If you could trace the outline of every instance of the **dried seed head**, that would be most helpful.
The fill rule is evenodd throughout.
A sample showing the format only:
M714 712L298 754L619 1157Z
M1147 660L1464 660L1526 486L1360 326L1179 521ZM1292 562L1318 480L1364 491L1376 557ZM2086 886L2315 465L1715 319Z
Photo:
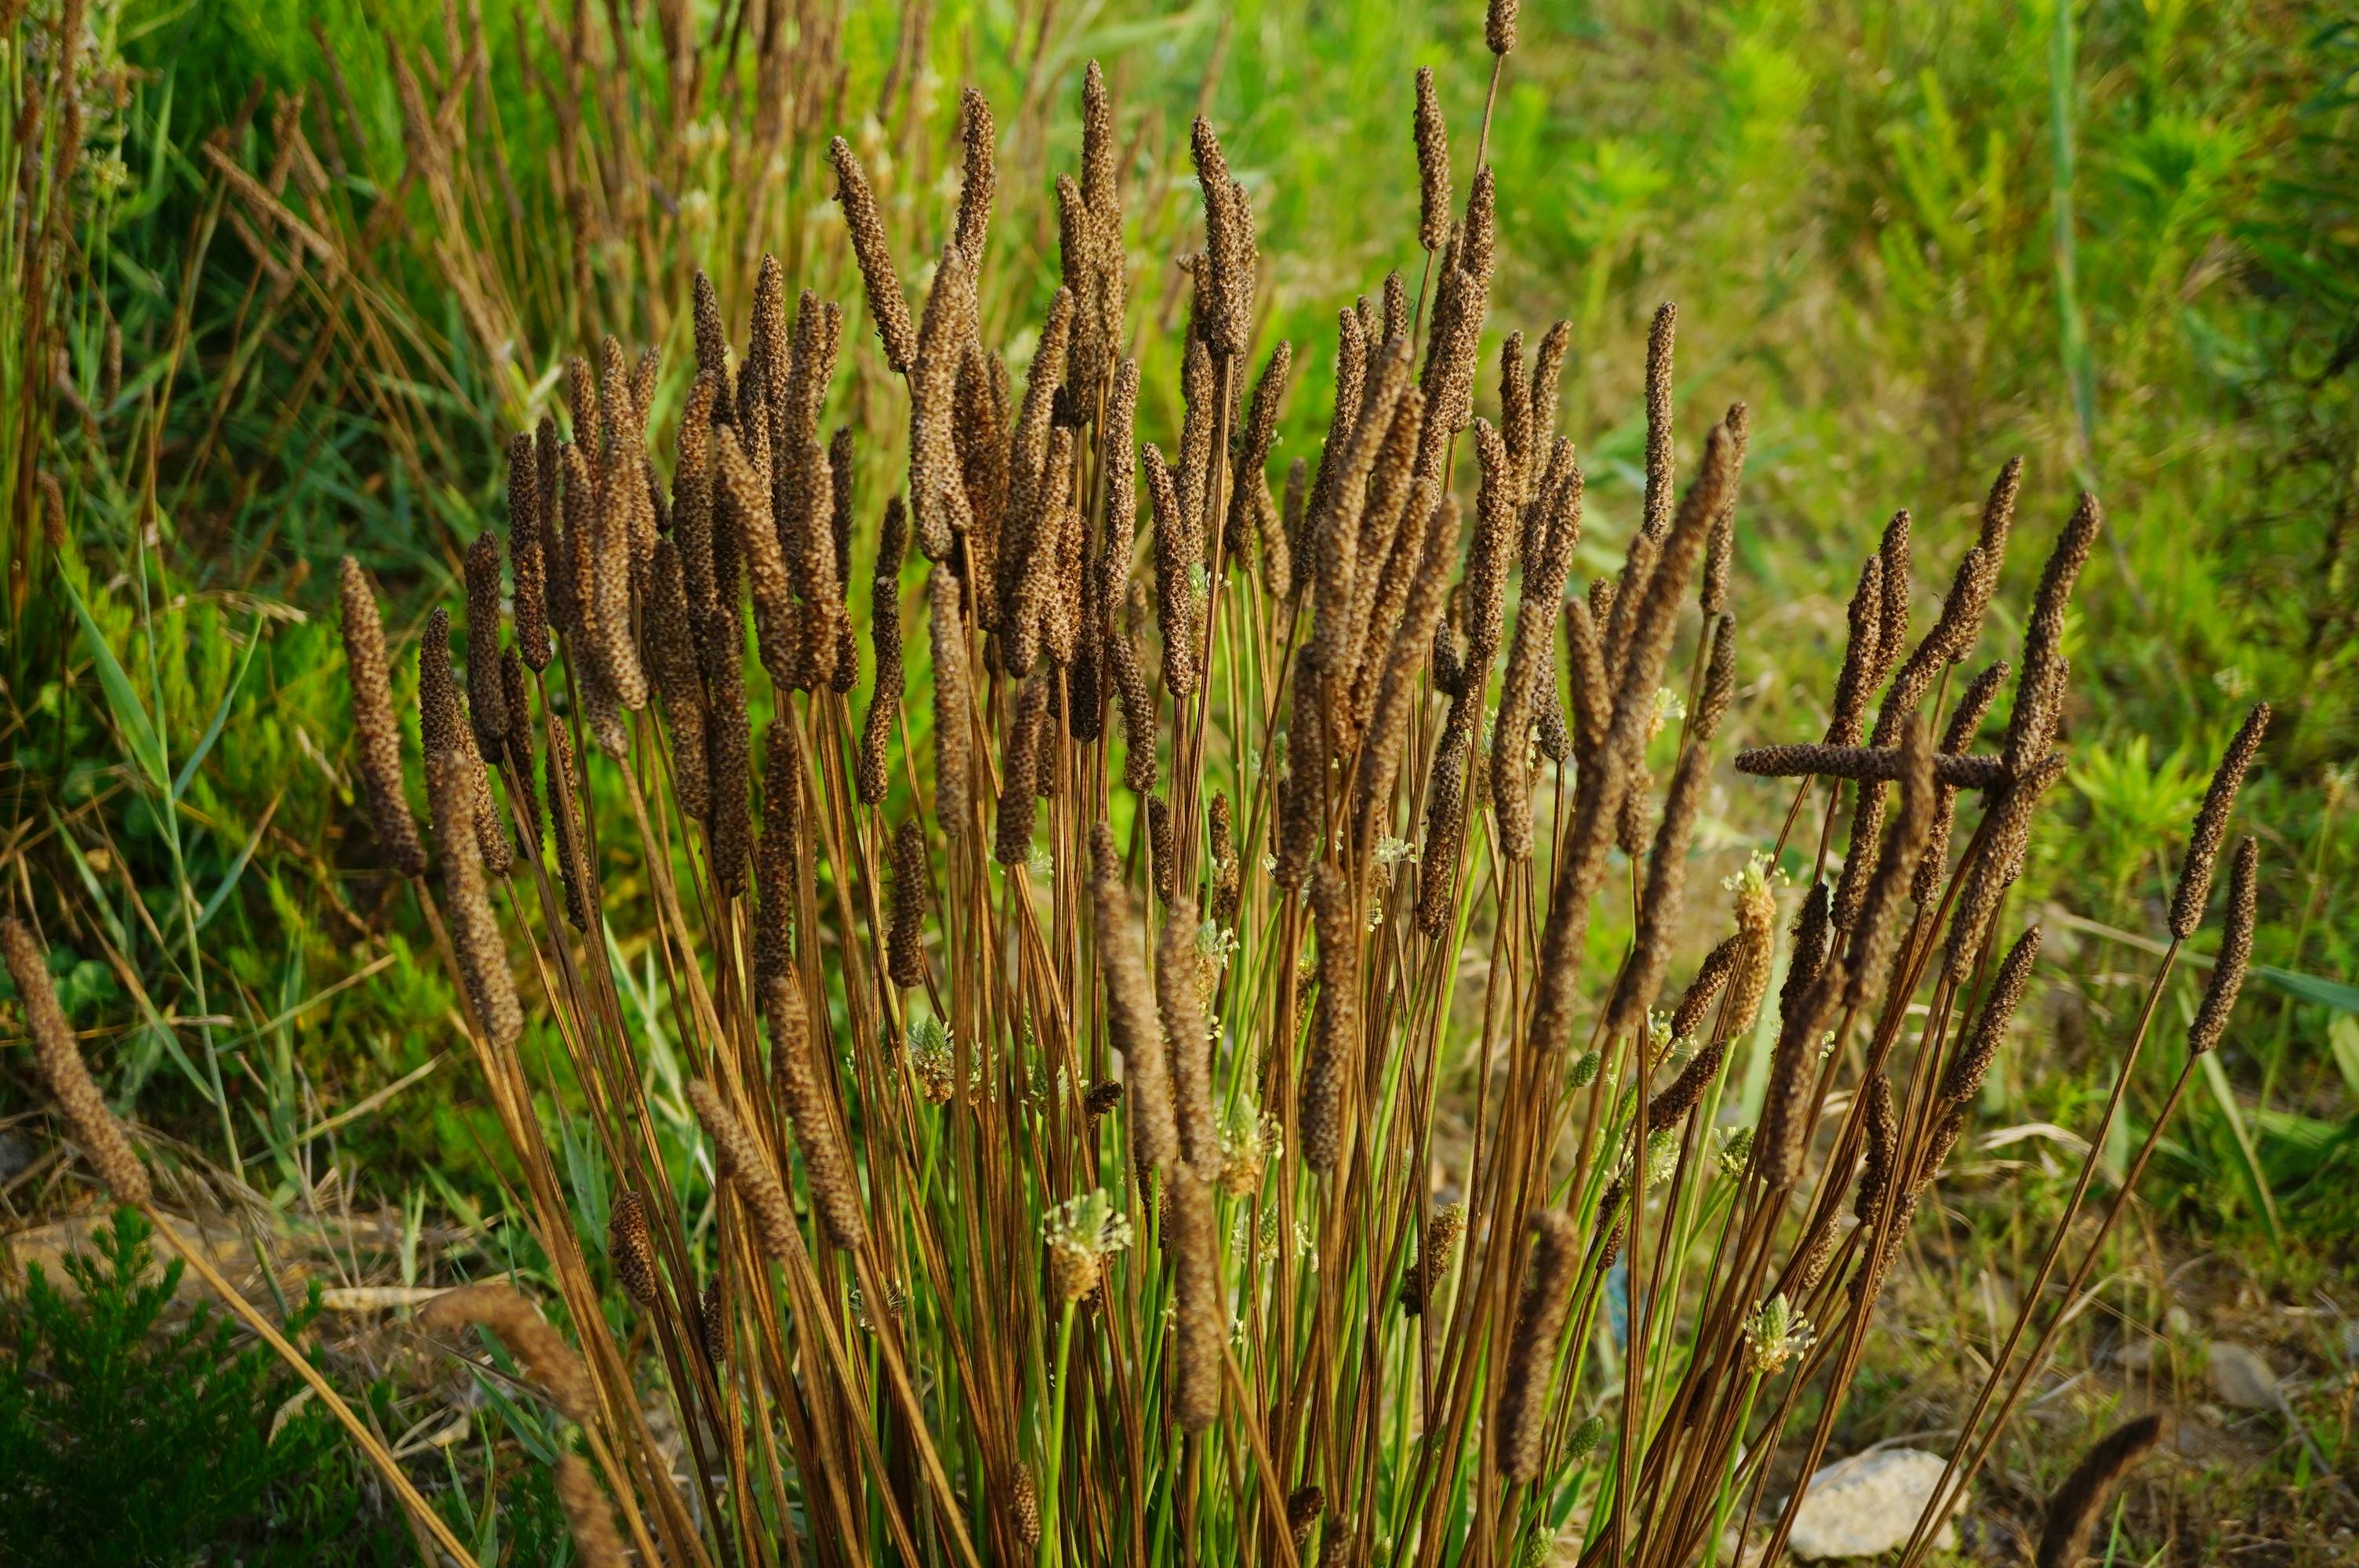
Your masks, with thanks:
M1713 1002L1717 1000L1729 978L1736 970L1746 938L1742 931L1723 940L1705 957L1675 1010L1669 1025L1673 1040L1696 1038Z
M419 698L422 749L429 758L446 752L458 758L467 786L469 810L463 816L446 818L437 814L432 820L438 837L464 832L474 836L484 870L492 878L506 877L513 867L513 849L500 828L495 799L450 660L449 644L451 627L448 611L439 607L430 612L419 649Z
M475 786L482 767L452 751L430 752L425 759L429 797L437 823L467 824L467 828L439 834L444 874L446 914L462 981L477 1020L493 1044L504 1049L516 1044L522 1033L523 1018L505 946L486 886L481 849L472 825L477 806Z
M2220 947L2214 960L2211 978L2188 1036L2190 1055L2199 1055L2214 1048L2222 1038L2239 994L2251 956L2257 905L2257 841L2247 836L2238 847L2232 874L2231 898Z
M1737 498L1737 487L1733 481L1720 512L1715 517L1707 545L1700 606L1707 619L1721 615L1726 608L1734 564L1734 514ZM1749 437L1749 406L1741 401L1729 406L1722 424L1728 430L1735 465L1741 472Z
M709 1281L702 1298L696 1307L697 1329L708 1361L718 1369L726 1360L729 1323L720 1274L717 1270Z
M1416 108L1413 124L1420 177L1419 244L1429 252L1439 252L1449 238L1452 204L1446 124L1438 99L1433 69L1420 66L1416 72Z
M1130 1101L1129 1132L1135 1162L1149 1170L1167 1167L1180 1157L1179 1138L1173 1108L1169 1059L1139 942L1145 917L1123 882L1110 829L1101 822L1093 828L1093 866L1092 879L1094 947L1099 971L1106 988L1108 1024L1114 1046L1120 1053Z
M769 980L794 968L793 935L805 861L800 831L802 809L802 767L800 740L790 710L781 710L766 730L762 831L753 849L758 898L754 925L756 985L766 988Z
M2273 716L2269 704L2256 702L2228 745L2212 777L2196 817L2181 874L2174 894L2169 925L2174 937L2184 942L2201 924L2207 903L2215 862L2237 794Z
M505 697L498 679L501 574L497 542L488 531L479 534L465 555L464 572L468 622L468 688L471 711L480 749L495 758L500 752L507 728Z
M623 1189L614 1195L608 1226L608 1250L617 1281L641 1311L653 1311L657 1303L657 1274L645 1199L636 1190Z
M1175 1333L1172 1409L1182 1429L1192 1433L1207 1429L1218 1416L1221 1399L1223 1346L1228 1325L1221 1292L1217 1234L1211 1182L1191 1164L1181 1164L1170 1173L1168 1191L1169 1209L1166 1236L1174 1264Z
M1910 514L1905 509L1894 513L1881 538L1878 554L1881 566L1878 633L1876 642L1876 672L1871 687L1879 683L1898 661L1907 643L1910 607Z
M1340 1157L1349 1090L1360 1061L1358 957L1361 918L1353 896L1350 876L1332 860L1318 866L1312 879L1312 904L1318 937L1319 986L1313 1018L1310 1053L1303 1076L1299 1117L1305 1161L1314 1172L1333 1173Z
M1486 47L1495 56L1504 57L1516 48L1519 0L1490 0L1486 14L1485 34Z
M45 952L27 926L12 915L0 918L0 952L15 984L26 1030L33 1044L36 1063L78 1142L119 1204L145 1206L153 1196L149 1180L130 1142L92 1078L51 983Z
M1219 1164L1219 1123L1214 1096L1212 1029L1205 1010L1204 988L1197 956L1198 913L1192 898L1174 898L1156 951L1156 986L1158 1009L1170 1056L1175 1113L1182 1157L1198 1171L1212 1171Z
M528 859L538 856L542 835L541 806L536 792L533 770L534 749L529 692L524 664L513 645L502 653L501 676L509 724L506 753L514 765L506 776L511 788L511 802L517 832L517 853Z
M772 978L766 995L773 1055L773 1076L784 1106L791 1118L796 1142L803 1156L814 1206L835 1245L848 1251L859 1250L866 1236L858 1176L818 1063L820 1044L805 1005L799 979L789 973Z
M1276 345L1254 386L1232 475L1226 524L1226 552L1233 564L1250 560L1245 539L1246 520L1256 498L1266 493L1265 472L1276 436L1280 404L1284 396L1292 359L1291 342L1282 340Z
M1979 1089L2026 992L2042 938L2042 928L2033 925L2021 934L2003 961L1988 990L1972 1032L1966 1036L1940 1085L1940 1097L1945 1104L1962 1105L1972 1100Z
M1673 363L1677 320L1676 303L1667 301L1658 306L1650 323L1646 368L1647 416L1646 479L1641 528L1649 536L1660 541L1671 524L1675 477L1675 447L1673 416Z
M1198 114L1191 127L1191 155L1201 191L1205 221L1208 312L1202 325L1209 347L1218 354L1233 356L1245 352L1250 328L1253 257L1250 216L1242 191L1230 174L1217 137L1207 119Z
M707 728L707 769L712 814L707 852L712 875L725 899L745 892L753 837L751 816L750 728L743 675L743 630L733 610L715 609L705 613L702 643L714 654L707 665L710 701Z
M1898 1157L1899 1130L1889 1080L1882 1071L1871 1073L1864 1098L1865 1161L1854 1199L1854 1215L1863 1226L1874 1226L1890 1189Z
M923 945L923 925L928 908L928 865L923 829L915 816L904 820L895 831L891 851L892 886L891 925L887 950L887 971L895 985L907 989L923 985L926 970Z
M1533 1247L1495 1413L1502 1471L1514 1482L1530 1482L1540 1475L1549 1390L1558 1344L1571 1299L1571 1288L1580 1262L1580 1231L1572 1218L1560 1210L1547 1209L1532 1217Z
M2076 1568L2086 1557L2093 1527L2124 1478L2157 1445L2163 1433L2164 1416L2152 1412L2123 1425L2093 1445L2050 1498L2035 1560L2038 1568Z
M1976 545L1960 563L1934 633L1929 634L1924 646L1952 664L1962 662L1973 651L2000 576L2018 495L2023 464L2017 457L2003 466L1987 496Z
M1045 672L1025 682L1018 691L1015 714L1010 721L1002 762L994 856L1004 866L1014 866L1028 860L1037 815L1038 789L1041 768L1052 766L1049 703L1053 676Z
M957 577L945 566L938 563L929 576L929 607L934 708L935 797L938 819L945 838L954 843L965 836L971 799L972 712L968 675L968 644Z
M727 331L714 286L701 267L693 273L691 284L691 309L696 363L700 376L710 374L724 384L728 374L729 356Z
M1650 1130L1675 1129L1699 1103L1723 1064L1728 1042L1718 1038L1706 1045L1692 1057L1677 1077L1650 1101L1646 1120Z
M408 878L423 875L427 860L403 788L400 730L394 713L383 630L375 598L355 559L346 555L341 564L342 627L353 706L356 758L378 843L394 871Z
M1826 745L1849 747L1858 745L1864 730L1865 707L1874 687L1880 658L1879 640L1883 623L1883 561L1873 554L1864 560L1848 611L1849 635L1832 704L1832 714L1825 738Z
M2008 768L2018 774L2027 771L2049 748L2060 718L2064 680L2062 644L2066 607L2103 522L2097 498L2083 492L2045 567L2026 632L2024 658L2005 750Z
M1897 914L1930 836L1934 810L1935 784L1929 729L1921 714L1911 715L1903 732L1900 814L1882 845L1850 934L1844 1006L1864 1013L1894 966L1904 930Z
M1428 1220L1419 1254L1408 1269L1399 1297L1407 1316L1422 1316L1446 1277L1451 1253L1464 1227L1466 1211L1463 1204L1451 1204L1436 1210Z
M577 808L576 766L570 728L560 721L548 726L549 744L544 759L544 775L569 923L577 930L586 932L599 908L599 887L582 841Z
M1904 774L1902 753L1897 747L1868 747L1793 743L1745 749L1737 753L1734 763L1741 773L1767 777L1816 777L1884 783L1895 782ZM1930 762L1937 783L1951 787L1993 790L2007 784L2011 780L2000 758L1944 752L1935 752Z
M840 135L831 140L828 152L838 178L837 199L842 205L866 292L872 316L888 366L897 373L908 374L916 367L916 335L875 196L848 143Z
M1814 882L1798 911L1793 929L1793 943L1787 980L1780 993L1780 1013L1791 1013L1810 986L1817 980L1828 957L1831 933L1831 908L1830 891L1824 882Z
M605 1498L589 1465L570 1451L560 1454L554 1465L555 1490L564 1511L577 1560L586 1568L624 1568L627 1557Z
M716 1168L736 1194L753 1225L756 1238L769 1259L788 1266L805 1252L787 1193L764 1148L751 1136L712 1083L701 1078L690 1080L685 1092L691 1107L716 1148Z
M483 1283L458 1288L434 1297L420 1313L419 1322L429 1329L446 1330L470 1325L491 1329L543 1393L567 1420L589 1427L598 1419L598 1400L591 1377L580 1356L525 1296L505 1283Z
M1158 784L1158 708L1132 634L1125 627L1111 627L1107 645L1109 661L1123 714L1125 743L1124 783L1140 795L1150 794Z
M1289 1494L1287 1504L1288 1524L1298 1561L1306 1548L1311 1532L1325 1511L1326 1498L1323 1489L1316 1485L1305 1485Z
M515 640L527 664L536 670L544 669L552 656L549 628L543 531L544 497L540 493L539 464L531 432L518 431L508 448L506 494L511 566L514 573ZM492 577L496 599L496 563ZM471 605L471 625L475 612Z
M1936 760L1937 790L1932 827L1909 896L1920 905L1932 903L1947 867L1947 849L1952 827L1958 782L1951 773L1951 759L1960 758L1978 732L1997 691L2011 671L2006 662L2001 659L1977 675L1964 688L1946 727Z
M647 666L653 671L671 732L670 757L674 787L682 810L698 821L709 821L711 809L705 697L678 546L673 538L660 538L647 572L642 608Z
M955 226L955 243L961 253L978 265L984 254L995 184L995 122L989 104L978 90L969 86L962 91L962 180Z
M1028 1470L1019 1465L1014 1471L1010 1509L1019 1539L1027 1553L1038 1551L1042 1537L1042 1520L1037 1487Z
M2001 898L2023 868L2033 813L2039 798L2065 772L2062 754L2052 752L2006 787L1988 805L1982 848L1962 865L1944 957L1944 977L1953 984L1962 984L1982 946L1985 932Z

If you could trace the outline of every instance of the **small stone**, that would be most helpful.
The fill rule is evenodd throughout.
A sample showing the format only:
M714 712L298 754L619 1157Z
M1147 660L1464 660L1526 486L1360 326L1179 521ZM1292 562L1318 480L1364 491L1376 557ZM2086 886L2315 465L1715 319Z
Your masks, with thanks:
M1944 1456L1910 1448L1886 1448L1857 1454L1820 1469L1809 1483L1788 1544L1794 1557L1804 1560L1874 1557L1904 1547L1947 1468ZM1955 1532L1946 1519L1935 1541L1936 1550L1951 1550Z
M2276 1410L2280 1403L2277 1375L2266 1357L2256 1348L2232 1341L2213 1342L2209 1352L2210 1377L2214 1392L2226 1405L2244 1410Z

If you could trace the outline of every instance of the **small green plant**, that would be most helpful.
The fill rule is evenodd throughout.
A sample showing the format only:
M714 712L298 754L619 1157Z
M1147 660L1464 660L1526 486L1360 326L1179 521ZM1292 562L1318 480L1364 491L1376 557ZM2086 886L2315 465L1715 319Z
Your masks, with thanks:
M25 1292L0 1313L0 1562L143 1565L236 1561L247 1564L402 1562L409 1552L396 1526L368 1511L333 1422L310 1400L289 1408L298 1382L264 1347L238 1348L232 1325L202 1304L177 1326L166 1323L183 1270L178 1260L156 1270L147 1222L127 1207L64 1263L72 1294L31 1265ZM308 1302L287 1325L299 1332L320 1310Z

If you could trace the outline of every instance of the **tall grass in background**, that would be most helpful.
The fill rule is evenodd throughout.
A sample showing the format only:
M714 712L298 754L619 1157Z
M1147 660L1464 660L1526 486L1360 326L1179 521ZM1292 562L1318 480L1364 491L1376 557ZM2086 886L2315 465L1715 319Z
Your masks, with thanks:
M605 849L605 942L569 940L590 989L556 1004L577 1022L537 1036L528 1103L547 1110L549 1153L513 1148L524 1098L465 1087L467 1001L400 883L354 871L358 782L325 585L308 575L353 549L389 589L395 646L405 650L505 508L506 437L553 414L567 427L567 362L607 333L661 355L642 414L660 438L685 415L700 268L726 319L743 321L773 251L795 285L846 306L846 346L824 408L853 432L861 551L907 450L903 387L872 352L825 143L841 130L877 192L879 222L917 298L959 188L957 83L996 105L1002 199L974 308L1020 383L1062 269L1054 175L1075 170L1079 74L1103 56L1117 103L1139 434L1172 451L1185 435L1191 281L1175 259L1201 243L1185 135L1200 104L1220 126L1260 238L1253 338L1296 346L1271 468L1275 511L1287 460L1316 461L1334 402L1333 309L1399 266L1423 311L1404 97L1410 68L1478 59L1480 18L1314 17L1292 5L1158 16L869 10L790 36L753 11L270 17L97 8L80 55L84 135L103 153L63 179L13 143L12 883L41 913L68 1012L105 1022L117 1102L187 1141L162 1164L176 1202L227 1202L258 1230L310 1234L351 1200L401 1195L406 1239L391 1264L405 1285L464 1261L419 1238L427 1209L538 1219L476 1262L549 1271L576 1334L612 1281L593 1260L618 1169L616 1107L656 1108L678 1230L666 1267L751 1271L743 1241L718 1249L680 1076L713 1047L675 1016L683 951L712 957L699 860L658 866L612 828L647 806L656 842L685 848L676 794L642 740L635 773L584 762L578 807ZM1991 471L2027 453L2027 515L2063 516L2076 482L2107 494L2112 522L2063 632L2072 762L2033 837L2017 908L2038 914L2062 1037L2019 1065L2003 1057L1982 1108L2117 1130L2091 1168L2120 1191L2176 1064L2125 1070L2103 1044L2193 1013L2202 983L2182 977L2154 991L2123 973L2169 895L2178 835L2250 695L2289 697L2255 786L2275 871L2262 886L2256 971L2267 1009L2202 1063L2203 1089L2158 1146L2165 1212L2301 1284L2332 1268L2330 1238L2348 1217L2347 1093L2359 1091L2348 807L2352 39L2327 16L1893 7L1868 23L1775 4L1679 25L1609 8L1528 13L1512 70L1440 70L1440 101L1466 157L1478 124L1504 233L1483 365L1497 364L1503 324L1571 323L1559 427L1582 440L1589 524L1567 573L1578 583L1620 570L1648 472L1640 347L1655 300L1676 297L1689 325L1679 397L1690 428L1744 395L1753 406L1734 608L1746 619L1743 697L1725 721L1734 744L1817 735L1862 528L1909 503L1923 549L1963 541ZM1280 643L1237 665L1205 795L1226 792L1241 840L1265 776L1285 775L1240 716L1291 701L1273 679ZM1039 1111L1016 1013L996 1000L1004 1113L1045 1150L1094 1152L1124 1195L1110 1123ZM1738 870L1774 828L1727 780L1697 804L1695 889ZM1966 1258L2031 1250L2080 1198L2072 1168L1992 1195L2004 1218ZM1362 1287L1419 1249L1421 1183L1382 1171L1388 1230L1315 1243L1353 1260ZM1349 1459L1389 1501L1347 1508L1357 1531L1408 1507L1396 1453L1423 1461L1409 1405L1361 1427L1377 1454ZM1641 1290L1664 1372L1728 1356L1732 1318L1669 1330L1682 1291ZM889 840L847 806L826 871L887 910ZM1440 1137L1463 1135L1502 1085L1438 1055L1430 1093ZM1086 797L1067 806L1051 929L1081 930ZM1018 1408L1060 1381L1056 1325L1007 1353ZM1517 1519L1596 1518L1594 1480L1480 1516L1495 1533ZM1495 1332L1525 1266L1511 1219L1481 1250ZM1120 1264L1143 1345L1159 1217ZM21 16L10 59L22 104L54 8ZM403 747L420 755L416 665L394 662ZM902 723L928 793L931 711L914 686ZM1032 1186L994 1245L1011 1257L1056 1193ZM644 1073L575 1057L616 1030L646 1053ZM560 1444L529 1407L503 1404L524 1453ZM1994 610L1994 635L2019 637L2030 565ZM997 1488L1016 1474L1003 1436L963 1458ZM63 133L58 98L11 120L46 147ZM1589 1330L1614 1328L1617 1286L1592 1269ZM669 1343L660 1383L688 1400L694 1351ZM916 1184L911 1227L939 1227L950 1188ZM868 935L820 921L834 976ZM1239 1433L1219 1474L1260 1477L1265 1456ZM886 1005L837 1018L852 1062ZM882 1368L843 1401L897 1415ZM1274 1002L1270 978L1230 989L1238 1021ZM1741 1110L1759 1105L1770 1054L1728 1086ZM1004 931L1017 906L997 894L962 919ZM1118 784L1103 806L1126 847L1136 804ZM1806 816L1782 870L1819 869ZM1596 1098L1598 1142L1636 1107ZM1594 1226L1595 1165L1573 1191L1581 1225ZM729 1050L761 1052L748 1001ZM1100 1429L1077 1426L1071 1453L1102 1456ZM1233 622L1274 627L1276 595Z

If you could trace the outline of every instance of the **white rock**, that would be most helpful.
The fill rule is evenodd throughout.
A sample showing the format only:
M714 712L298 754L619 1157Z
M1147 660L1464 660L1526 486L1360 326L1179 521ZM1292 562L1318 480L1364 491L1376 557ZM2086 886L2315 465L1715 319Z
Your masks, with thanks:
M2266 1357L2254 1347L2232 1341L2217 1341L2210 1346L2209 1368L2212 1384L2217 1396L2227 1404L2243 1410L2274 1410L2279 1406L2277 1375Z
M1945 1456L1907 1447L1868 1451L1823 1467L1811 1477L1788 1541L1790 1553L1802 1560L1872 1557L1904 1547L1947 1467ZM1945 1551L1954 1546L1954 1531L1945 1519L1935 1546Z

